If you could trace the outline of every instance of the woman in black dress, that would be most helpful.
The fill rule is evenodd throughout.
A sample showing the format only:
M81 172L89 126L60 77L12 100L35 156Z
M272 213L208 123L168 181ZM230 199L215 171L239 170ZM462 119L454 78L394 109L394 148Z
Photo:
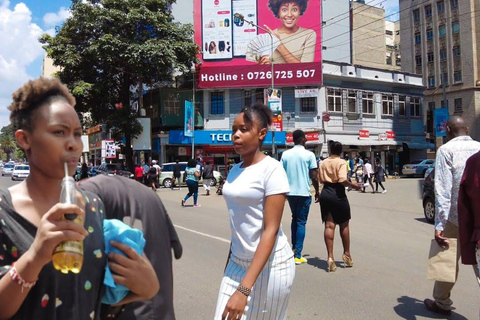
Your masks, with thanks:
M323 184L323 189L320 195L320 201L322 220L325 224L324 237L328 255L328 271L333 272L337 269L333 255L334 236L336 224L340 225L340 234L344 250L342 257L345 266L352 267L353 263L350 252L349 220L351 219L349 203L345 191L345 187L349 187L360 191L361 186L350 182L347 178L347 162L340 157L342 150L342 144L336 140L329 143L330 157L321 162L319 173L319 182Z

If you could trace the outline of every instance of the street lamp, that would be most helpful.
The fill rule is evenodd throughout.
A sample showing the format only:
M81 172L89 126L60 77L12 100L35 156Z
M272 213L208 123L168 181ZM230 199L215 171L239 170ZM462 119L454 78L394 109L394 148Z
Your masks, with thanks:
M273 95L274 85L274 63L273 58L274 48L273 50L274 44L274 39L272 34L266 29L256 24L252 21L246 20L243 15L239 13L234 13L234 17L239 19L239 20L243 21L252 26L260 29L267 33L270 36L271 40L271 51L270 55L271 73L271 91ZM275 133L276 129L277 128L274 128L272 132L272 155L275 159L276 157Z

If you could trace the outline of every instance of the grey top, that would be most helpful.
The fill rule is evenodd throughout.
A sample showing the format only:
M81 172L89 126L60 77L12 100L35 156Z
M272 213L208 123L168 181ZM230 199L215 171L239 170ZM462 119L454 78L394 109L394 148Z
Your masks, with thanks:
M134 319L175 320L173 301L172 247L177 260L182 256L182 247L172 223L163 204L158 195L147 187L134 180L118 176L99 175L89 179L81 181L79 187L97 194L104 203L106 218L123 220L124 216L131 216L131 226L137 218L141 220L146 241L144 251L156 271L161 287L156 296L150 300L135 302L127 305L126 309L118 319L130 320Z

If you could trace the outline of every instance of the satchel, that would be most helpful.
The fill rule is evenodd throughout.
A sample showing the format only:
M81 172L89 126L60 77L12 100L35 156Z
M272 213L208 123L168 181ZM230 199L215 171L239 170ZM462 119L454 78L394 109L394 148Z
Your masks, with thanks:
M449 246L445 249L439 246L435 239L432 240L431 243L429 254L427 277L430 280L432 280L444 282L455 283L456 279L457 257L457 239L453 238L449 238Z

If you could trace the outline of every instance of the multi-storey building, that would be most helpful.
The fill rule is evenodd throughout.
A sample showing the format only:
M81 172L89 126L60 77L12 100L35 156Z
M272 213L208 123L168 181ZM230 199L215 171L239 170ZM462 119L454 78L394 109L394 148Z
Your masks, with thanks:
M400 25L399 21L392 22L392 21L385 20L385 31L386 39L385 37L386 51L386 61L387 69L396 70L400 70L401 68L400 38L400 31L399 29Z
M480 41L480 3L476 0L400 0L400 24L402 63L402 71L411 72L424 75L424 83L426 87L424 103L427 107L427 135L432 141L436 138L437 147L443 143L443 137L436 137L433 113L435 109L447 107L449 115L460 115L468 122L472 138L480 139L479 113L480 109L480 55L478 51L478 45Z

